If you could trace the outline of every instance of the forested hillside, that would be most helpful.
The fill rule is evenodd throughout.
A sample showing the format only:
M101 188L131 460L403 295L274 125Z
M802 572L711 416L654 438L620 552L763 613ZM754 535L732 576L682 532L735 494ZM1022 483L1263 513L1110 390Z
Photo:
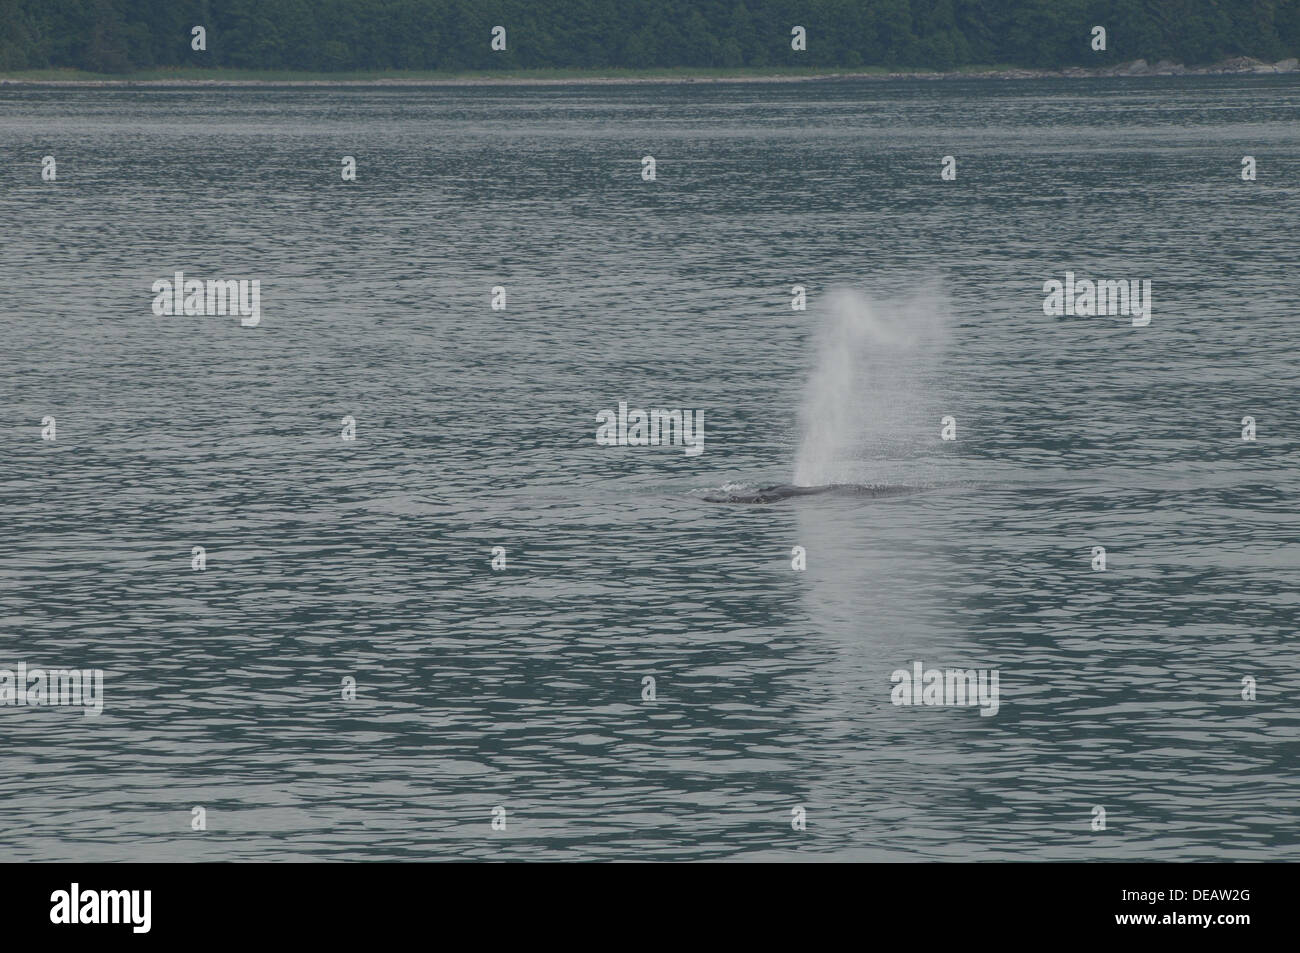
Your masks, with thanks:
M532 68L764 67L778 65L847 68L867 66L949 68L971 64L1010 64L1028 67L1103 66L1137 58L1201 64L1240 54L1273 61L1300 53L1300 0L0 0L0 71L70 66L101 73L181 65L284 70L498 70ZM792 51L789 34L794 24L807 28L807 51ZM1107 28L1107 50L1094 52L1088 41L1094 24ZM490 30L498 24L506 27L506 51L490 50ZM191 50L191 27L205 27L207 51Z

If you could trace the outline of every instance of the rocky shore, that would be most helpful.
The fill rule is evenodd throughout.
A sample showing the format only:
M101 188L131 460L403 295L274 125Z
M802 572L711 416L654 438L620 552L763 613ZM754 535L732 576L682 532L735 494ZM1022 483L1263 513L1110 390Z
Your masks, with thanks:
M1007 79L1066 77L1167 76L1241 74L1275 74L1300 72L1300 59L1289 58L1272 64L1250 57L1234 57L1213 65L1189 67L1166 60L1159 61L1153 65L1142 59L1102 69L1071 67L1056 71L1012 69L980 73L981 77ZM975 74L957 72L937 74L944 78L968 78Z

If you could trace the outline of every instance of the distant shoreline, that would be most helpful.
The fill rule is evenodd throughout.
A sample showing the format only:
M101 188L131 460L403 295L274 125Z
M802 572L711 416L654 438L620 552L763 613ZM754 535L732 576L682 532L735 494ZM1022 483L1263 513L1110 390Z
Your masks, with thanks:
M860 70L728 69L596 70L522 70L505 73L451 73L391 72L370 74L198 69L150 70L115 77L74 70L21 71L0 75L0 86L95 87L457 87L762 83L787 83L832 80L929 80L1090 78L1237 75L1283 75L1300 73L1296 57L1271 64L1248 57L1238 57L1209 66L1188 67L1163 61L1152 65L1142 59L1104 68L1029 69L1014 67L966 67L951 71L866 69Z

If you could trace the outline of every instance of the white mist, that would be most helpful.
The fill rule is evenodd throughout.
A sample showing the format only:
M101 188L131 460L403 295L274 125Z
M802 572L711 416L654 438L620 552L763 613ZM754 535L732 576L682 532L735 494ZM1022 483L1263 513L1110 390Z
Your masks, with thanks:
M835 290L827 296L821 324L815 336L816 358L805 391L800 416L801 437L792 480L796 485L815 486L836 483L914 482L922 460L939 440L939 410L931 398L935 376L939 372L946 327L946 307L940 296L930 293L895 299L872 299L851 290Z

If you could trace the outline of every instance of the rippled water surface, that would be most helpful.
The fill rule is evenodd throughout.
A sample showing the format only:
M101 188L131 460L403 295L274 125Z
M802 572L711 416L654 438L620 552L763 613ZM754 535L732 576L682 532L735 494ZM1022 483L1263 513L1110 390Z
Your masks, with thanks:
M0 90L0 512L0 666L103 668L105 712L0 707L0 825L9 858L66 860L627 859L1297 859L1300 386L1300 85L1293 77L1123 80L451 89ZM834 493L755 506L706 503L710 490L790 482L819 329L840 286L886 316L927 300L946 330L905 407L872 405L868 379L843 404L881 441L857 447L860 480L927 485L927 492L882 499ZM153 315L151 284L180 269L192 277L260 279L263 320ZM597 446L595 415L618 404L703 410L705 451ZM1043 281L1065 274L1153 281L1153 320L1043 315ZM891 705L891 672L913 664L998 670L1000 710ZM940 416L956 418L957 441L939 441ZM1257 157L1258 181L1241 181L1241 156ZM807 286L808 310L791 310L791 285ZM958 179L940 181L942 156L957 157ZM341 180L341 156L356 156L357 182ZM41 181L43 155L56 156L58 181ZM207 570L191 570L192 546L206 547ZM504 312L489 307L494 285L508 289ZM207 809L207 831L191 831L193 807ZM791 570L792 547L806 548L807 571ZM1096 545L1107 548L1107 571L1089 568ZM340 440L343 416L356 418L356 441Z

